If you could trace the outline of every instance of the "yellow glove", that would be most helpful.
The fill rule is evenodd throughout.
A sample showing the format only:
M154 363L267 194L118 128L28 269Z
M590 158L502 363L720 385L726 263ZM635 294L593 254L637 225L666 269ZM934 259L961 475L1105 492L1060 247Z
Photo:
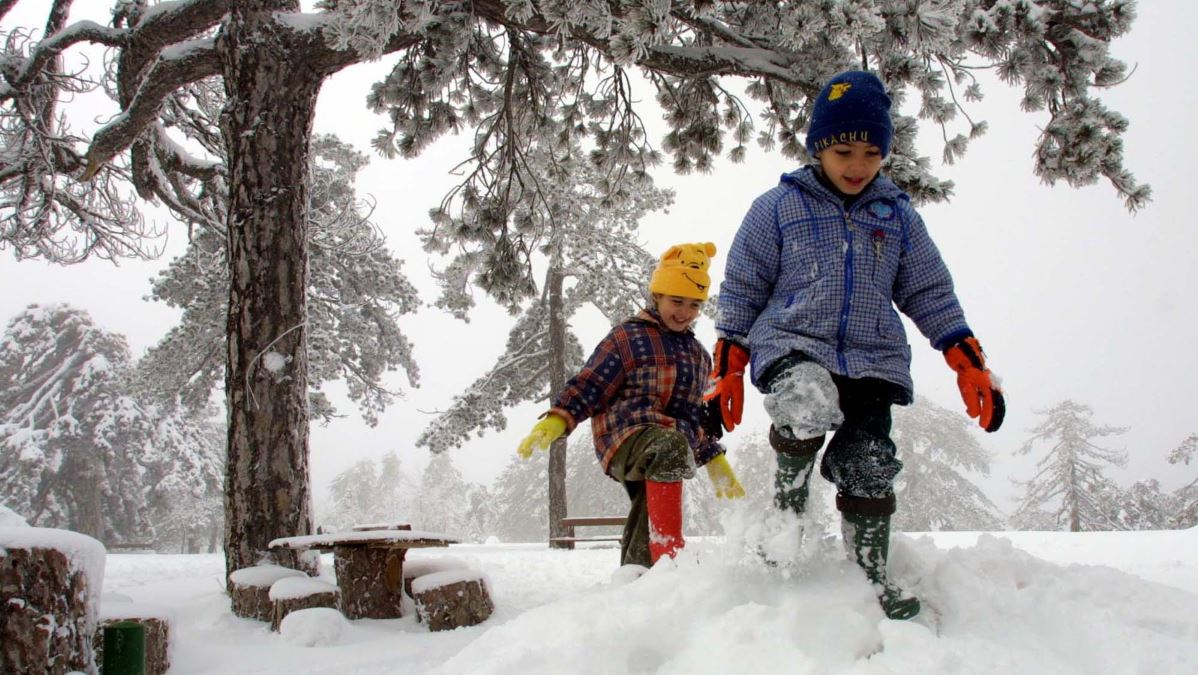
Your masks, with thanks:
M719 454L706 465L708 474L716 493L717 498L736 499L744 497L745 492L724 454Z
M566 421L560 416L550 413L538 422L531 431L520 443L517 450L519 455L524 459L530 458L534 447L544 450L549 448L550 444L565 432L567 425Z

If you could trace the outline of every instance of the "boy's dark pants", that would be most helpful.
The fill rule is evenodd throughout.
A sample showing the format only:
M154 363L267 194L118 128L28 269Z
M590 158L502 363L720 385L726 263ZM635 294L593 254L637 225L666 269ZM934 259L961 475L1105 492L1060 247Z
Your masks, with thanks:
M608 467L608 474L623 485L632 503L624 528L621 544L621 565L634 564L651 567L649 543L649 521L645 485L645 481L677 482L694 477L695 472L693 456L687 438L678 431L656 426L648 426L632 434L617 450Z
M821 460L820 471L822 476L837 486L837 493L853 497L888 498L893 494L893 482L903 465L896 457L896 447L890 437L892 425L891 405L910 403L904 390L896 385L877 378L852 379L832 373L832 378L838 389L840 407L845 420L833 434ZM786 439L775 430L771 435L771 442L789 464L797 464L814 456L822 444L823 438L798 441ZM767 383L779 380L786 370L810 358L797 352L784 357L770 367L761 379Z
M893 482L903 465L896 457L897 448L890 436L892 425L891 406L906 394L891 383L873 378L853 379L832 375L839 391L840 407L845 419L840 428L834 433L822 458L820 468L821 476L836 485L838 493L846 496L882 499L893 496Z

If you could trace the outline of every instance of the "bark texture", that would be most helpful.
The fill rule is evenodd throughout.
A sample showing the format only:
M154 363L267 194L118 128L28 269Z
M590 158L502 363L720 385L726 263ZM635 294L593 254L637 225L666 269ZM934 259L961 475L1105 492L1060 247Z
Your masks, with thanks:
M403 578L402 567L406 549L390 548L372 548L368 546L336 546L335 551L335 571L341 593L341 610L347 619L370 618L396 618L402 615Z
M420 619L427 624L431 631L451 630L459 627L475 625L487 619L495 609L484 583L481 579L468 579L417 591L414 597Z
M8 548L0 551L0 673L34 673L55 675L78 671L91 674L98 672L92 642L96 627L97 608L90 605L89 585L102 580L89 580L81 570L75 570L65 554L57 549L33 547L28 549Z
M274 538L308 534L312 531L311 498L308 476L308 364L306 328L308 165L309 141L317 95L324 76L309 65L304 54L318 35L304 35L279 24L271 11L299 9L297 2L275 0L255 0L237 3L217 38L228 102L220 120L230 163L230 202L227 225L231 279L228 315L227 407L229 416L225 547L227 570L233 572L270 557L280 564L315 574L314 565L287 548L271 553L266 545Z

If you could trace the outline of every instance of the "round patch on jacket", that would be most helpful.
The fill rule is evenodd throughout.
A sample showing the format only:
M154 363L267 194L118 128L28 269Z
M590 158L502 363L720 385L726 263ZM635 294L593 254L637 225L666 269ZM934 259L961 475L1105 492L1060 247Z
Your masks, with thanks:
M873 214L875 216L881 219L889 219L894 215L894 210L890 205L883 202L875 202L870 205L870 210Z

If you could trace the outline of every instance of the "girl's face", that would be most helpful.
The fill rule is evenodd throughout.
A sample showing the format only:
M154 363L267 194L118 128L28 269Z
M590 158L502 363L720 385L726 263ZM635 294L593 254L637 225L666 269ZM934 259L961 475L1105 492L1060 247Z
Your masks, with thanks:
M819 153L818 157L827 178L845 195L858 195L879 172L883 158L880 150L877 146L861 141L831 145Z
M682 331L689 327L697 318L704 303L697 299L668 295L655 295L654 299L658 313L662 318L667 328L673 331Z

